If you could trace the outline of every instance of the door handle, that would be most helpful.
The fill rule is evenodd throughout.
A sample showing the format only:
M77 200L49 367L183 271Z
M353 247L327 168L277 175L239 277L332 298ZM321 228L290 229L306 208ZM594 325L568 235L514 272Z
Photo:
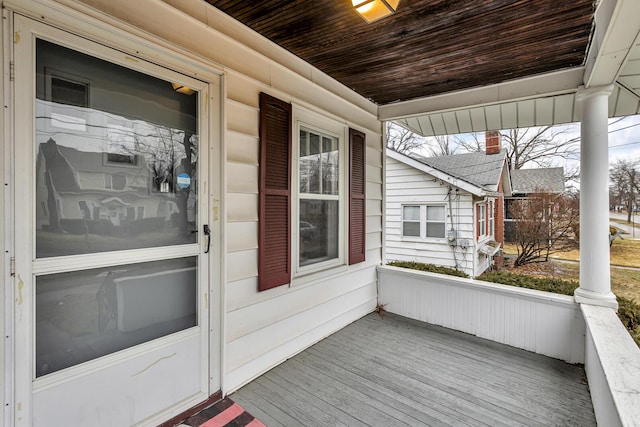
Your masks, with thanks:
M203 227L203 231L205 236L207 236L207 247L205 252L203 253L209 253L210 249L211 237L211 232L210 228L208 224L204 224Z

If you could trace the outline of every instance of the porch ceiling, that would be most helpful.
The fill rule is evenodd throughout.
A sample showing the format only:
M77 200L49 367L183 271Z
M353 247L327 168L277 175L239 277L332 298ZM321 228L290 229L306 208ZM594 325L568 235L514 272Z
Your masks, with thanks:
M615 94L611 97L610 115L640 114L640 44L638 37L637 0L576 0L572 1L542 0L534 2L503 0L472 2L457 0L402 0L396 14L372 24L365 23L352 8L350 0L335 0L328 2L277 0L250 2L234 0L204 0L376 104L381 120L393 120L423 135L444 134L570 122L578 119L574 106L574 98L578 85L616 84Z

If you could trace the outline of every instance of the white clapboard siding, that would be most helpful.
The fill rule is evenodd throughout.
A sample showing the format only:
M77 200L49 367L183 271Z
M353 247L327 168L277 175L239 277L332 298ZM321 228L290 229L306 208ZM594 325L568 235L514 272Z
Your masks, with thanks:
M457 330L505 344L574 363L583 363L585 347L585 323L579 306L571 296L562 295L456 277L386 266L381 266L378 270L379 301L387 311L411 318Z
M225 103L227 123L226 121L227 130L236 133L247 136L258 137L259 119L259 110L238 103L233 101L229 101Z
M369 313L376 307L376 288L372 282L371 286L360 287L346 294L341 294L335 298L319 304L315 304L302 311L297 311L277 322L258 329L253 328L251 324L246 326L251 332L227 343L227 373L240 369L245 365L255 359L274 351L296 338L306 334L337 316L352 311L363 304L369 305ZM275 364L284 361L279 359ZM333 314L327 317L327 312ZM283 311L281 307L276 311ZM296 350L302 351L304 347ZM237 321L238 317L233 318Z
M227 130L226 137L227 160L231 162L242 163L250 165L258 165L259 161L259 141L258 137L248 135Z
M258 262L258 252L256 248L242 251L227 252L226 257L226 269L227 283L230 282L257 276L258 272L257 264Z
M226 291L226 307L227 313L245 307L254 306L272 299L276 299L292 291L289 287L285 286L277 287L265 292L256 292L257 286L257 274L250 277L227 282ZM369 270L373 269L380 264L381 248L366 250L366 261L359 264L357 269L351 269L352 272L357 272L361 270ZM316 282L321 284L326 280L333 280L333 276ZM300 285L291 289L303 289ZM345 280L343 274L341 274L337 276ZM307 285L313 287L315 283ZM351 280L348 275L346 280Z
M227 341L233 341L255 332L254 323L258 323L264 327L276 324L289 317L297 315L319 304L323 304L331 300L361 288L361 283L373 283L376 279L376 271L369 268L352 272L346 276L350 280L344 280L345 276L341 274L325 279L310 286L297 286L279 297L256 302L261 307L257 310L255 305L249 305L229 312L227 318L229 325L227 332ZM291 310L283 310L282 307L291 307ZM318 294L320 288L322 293Z
M258 226L257 222L254 221L250 222L231 222L226 225L226 232L228 237L226 241L227 247L227 252L235 252L258 248Z
M382 173L383 154L379 123L373 115L331 95L290 71L278 66L271 66L271 87L235 72L229 72L227 82L225 149L227 154L226 175L226 263L225 304L226 309L225 358L225 392L231 391L325 336L374 309L376 304L376 266L381 263L382 231ZM259 92L265 92L365 132L367 140L367 219L366 262L337 269L330 275L291 286L282 286L263 292L257 292L257 200L259 167L258 102Z
M314 344L351 323L372 312L372 303L375 308L375 300L368 301L355 308L342 312L333 312L334 316L326 322L321 324L313 323L306 324L306 333L298 336L269 352L263 354L251 360L238 369L230 371L225 374L225 389L235 390L269 370L273 366L278 365L304 349ZM259 338L266 338L269 333L276 333L280 331L266 330ZM308 320L316 321L322 316L315 316ZM233 347L247 345L243 343L237 343ZM294 319L290 322L299 322L303 319ZM230 350L228 354L234 354Z
M258 179L259 169L257 165L251 164L232 162L228 161L226 165L227 179L227 193L240 193L249 194L258 192Z
M470 276L474 276L485 270L489 264L483 265L487 258L478 256L475 247L473 200L471 194L462 190L458 190L458 195L449 208L447 197L449 186L441 183L432 176L391 158L387 158L386 179L385 220L386 224L385 245L385 261L413 261L455 268L457 260L458 267ZM446 206L446 230L455 229L459 239L468 239L469 247L465 249L455 247L455 255L446 238L442 239L402 238L402 204L440 204Z
M226 193L226 214L227 222L234 222L238 221L242 222L247 221L255 221L257 224L258 218L258 194L256 192L252 194L242 194Z

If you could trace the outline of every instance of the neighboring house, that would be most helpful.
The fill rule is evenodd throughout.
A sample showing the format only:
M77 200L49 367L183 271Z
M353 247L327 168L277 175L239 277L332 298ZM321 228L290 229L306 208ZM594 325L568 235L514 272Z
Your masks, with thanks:
M488 138L487 152L471 153L426 158L412 154L408 156L387 149L386 189L386 239L385 253L387 261L398 260L423 262L459 269L474 278L491 267L503 241L502 230L503 195L510 194L510 183L505 151L500 149L499 137L492 133Z
M512 216L511 208L516 201L525 199L530 195L537 191L542 191L551 193L560 194L565 191L564 167L555 167L553 168L519 169L510 171L512 191L511 196L505 197L504 216L504 237L506 242L512 242L515 238L515 233L516 221Z

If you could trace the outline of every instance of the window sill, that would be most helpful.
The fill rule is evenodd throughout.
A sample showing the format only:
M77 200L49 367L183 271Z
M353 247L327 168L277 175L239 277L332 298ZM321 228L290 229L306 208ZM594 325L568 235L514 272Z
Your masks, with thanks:
M448 244L448 240L445 238L437 238L427 237L423 238L419 237L415 237L411 236L412 237L401 236L401 241L407 242L424 243L444 243Z
M337 266L328 267L319 271L308 272L304 272L298 273L298 275L291 280L290 287L295 287L312 284L320 280L324 280L332 276L344 273L348 270L348 266L345 264L335 265Z

